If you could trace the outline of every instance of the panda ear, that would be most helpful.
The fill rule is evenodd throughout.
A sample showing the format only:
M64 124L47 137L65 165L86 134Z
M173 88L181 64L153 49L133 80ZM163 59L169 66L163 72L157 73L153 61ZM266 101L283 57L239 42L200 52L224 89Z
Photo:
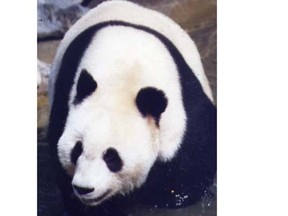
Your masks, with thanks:
M161 115L165 110L168 104L168 101L163 91L155 88L153 87L145 87L147 88L142 88L138 93L136 99L136 104L139 110L144 117L148 116L149 115L153 117L156 121L157 125L159 124L160 117Z
M90 95L95 91L97 87L97 83L93 78L87 71L88 70L84 69L81 72L80 77L79 77L76 89L76 97L75 95L74 103L75 105L81 103L84 99Z

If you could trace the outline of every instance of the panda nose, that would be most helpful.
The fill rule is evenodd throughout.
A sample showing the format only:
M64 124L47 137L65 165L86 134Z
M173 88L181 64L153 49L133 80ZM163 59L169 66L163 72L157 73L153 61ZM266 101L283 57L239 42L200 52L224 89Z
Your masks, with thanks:
M75 190L75 192L76 190L78 194L83 195L90 193L94 191L94 188L87 188L81 187L74 185L72 185Z

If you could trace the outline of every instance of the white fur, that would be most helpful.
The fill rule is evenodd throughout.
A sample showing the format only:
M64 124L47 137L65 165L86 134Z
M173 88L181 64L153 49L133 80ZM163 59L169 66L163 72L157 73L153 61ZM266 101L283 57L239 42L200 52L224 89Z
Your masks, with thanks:
M58 155L63 166L73 178L73 184L84 187L92 187L96 190L86 196L79 196L80 199L86 198L97 198L107 191L111 190L106 199L117 193L126 193L141 185L145 181L149 171L157 157L165 161L173 157L180 145L185 131L186 117L181 96L181 87L176 66L168 51L159 39L149 33L128 27L118 26L111 26L100 30L85 52L77 70L69 101L69 111L64 131L58 143ZM196 47L187 34L177 25L173 21L159 13L149 10L128 2L114 1L104 3L92 10L75 24L67 33L61 43L53 64L50 87L54 85L60 65L63 54L72 40L87 27L103 21L112 20L121 20L150 27L163 34L173 42L183 55L188 64L192 68L207 94L211 98L211 93ZM140 89L145 87L154 87L163 91L168 99L168 105L160 120L159 129L152 118L143 118L140 113L135 103L136 96ZM76 85L82 69L86 69L98 84L96 91L87 98L80 104L75 106L72 102L76 94ZM102 156L109 147L115 148L125 164L119 173L112 173L107 167ZM83 142L83 152L79 158L76 167L71 163L71 151L78 140ZM50 102L52 102L53 89L50 88ZM91 203L96 206L99 203Z
M161 33L173 42L173 43L183 56L187 63L193 71L200 82L205 92L212 102L212 93L206 76L203 69L200 56L194 43L186 32L181 27L168 17L156 11L148 9L127 1L108 1L102 3L95 8L91 10L73 25L65 35L57 51L52 67L52 72L50 80L50 86L51 86L49 94L50 100L52 103L54 90L52 87L54 85L63 55L66 49L76 36L84 30L91 26L101 22L113 20L119 20L128 22L149 27Z

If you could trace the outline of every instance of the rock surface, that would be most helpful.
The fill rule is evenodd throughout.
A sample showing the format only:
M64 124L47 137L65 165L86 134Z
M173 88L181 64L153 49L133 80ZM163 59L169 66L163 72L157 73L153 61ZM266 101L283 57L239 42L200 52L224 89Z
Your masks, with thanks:
M38 93L45 92L47 92L48 88L48 83L50 72L51 65L42 61L38 60L37 65L38 84L37 82Z
M50 64L38 60L37 65L37 74L38 78L37 89L38 96L37 105L37 122L38 128L43 128L47 127L48 122L49 110L47 93L48 87L48 82L50 71Z
M59 8L63 8L62 9L70 7L72 5L79 4L83 1L81 0L38 0L37 3L40 4L47 4L54 5Z
M38 29L37 27L38 40L44 39L55 38L61 38L70 27L82 16L89 10L76 3L79 3L79 1L75 0L70 1L66 0L65 1L61 0L62 1L52 0L43 0L38 2L37 6L38 14Z

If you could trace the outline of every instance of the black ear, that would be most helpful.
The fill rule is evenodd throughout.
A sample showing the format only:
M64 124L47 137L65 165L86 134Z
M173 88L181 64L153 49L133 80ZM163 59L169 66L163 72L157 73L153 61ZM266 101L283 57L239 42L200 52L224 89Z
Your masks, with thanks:
M164 112L168 104L168 101L163 91L160 90L153 87L145 87L147 88L142 88L138 93L136 99L136 104L139 110L143 116L152 115L150 116L154 117L158 125L160 118L161 114Z
M81 72L80 77L79 77L76 89L76 95L74 100L74 104L78 104L82 102L85 98L92 94L96 89L97 87L97 83L93 78L87 71L88 70L83 69Z

